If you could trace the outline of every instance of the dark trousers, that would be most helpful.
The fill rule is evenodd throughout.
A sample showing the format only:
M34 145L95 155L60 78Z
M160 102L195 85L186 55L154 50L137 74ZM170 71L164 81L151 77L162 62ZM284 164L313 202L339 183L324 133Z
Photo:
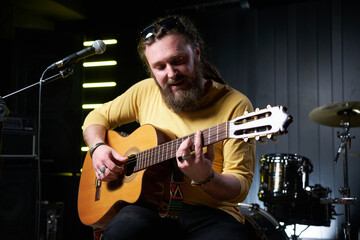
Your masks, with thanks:
M146 236L146 239L166 239L207 240L219 240L223 239L230 240L250 239L248 226L240 223L232 216L221 210L211 208L202 206L195 206L184 204L181 216L178 220L173 220L160 217L158 213L154 210L140 205L129 205L123 208L108 224L104 232L104 240L119 240L142 239Z

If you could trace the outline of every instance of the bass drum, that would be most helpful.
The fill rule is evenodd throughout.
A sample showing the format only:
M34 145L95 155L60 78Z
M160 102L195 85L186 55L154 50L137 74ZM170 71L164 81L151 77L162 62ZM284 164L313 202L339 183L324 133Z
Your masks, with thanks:
M276 219L268 213L262 209L256 204L250 204L240 203L239 206L241 212L245 218L245 224L249 226L254 231L250 231L250 239L267 240L288 240L289 238L282 227L281 227Z

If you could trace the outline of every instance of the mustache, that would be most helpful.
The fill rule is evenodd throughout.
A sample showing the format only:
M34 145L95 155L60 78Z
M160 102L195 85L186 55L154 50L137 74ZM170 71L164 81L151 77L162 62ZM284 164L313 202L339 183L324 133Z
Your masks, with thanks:
M176 84L186 79L186 76L181 74L182 75L177 75L173 78L169 78L167 82L165 84L166 88L167 87L171 85Z

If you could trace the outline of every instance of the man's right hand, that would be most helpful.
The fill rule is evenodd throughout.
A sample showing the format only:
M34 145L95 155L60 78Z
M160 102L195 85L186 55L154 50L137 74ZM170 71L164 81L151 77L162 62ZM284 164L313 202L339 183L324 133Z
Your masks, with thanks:
M124 171L124 165L128 160L128 158L121 155L108 145L102 145L98 147L93 153L92 160L94 170L98 179L102 181L110 181L119 179L120 174Z
M119 179L119 175L121 174L124 169L124 165L128 160L128 158L122 156L112 148L107 145L100 145L94 150L92 157L92 162L95 173L98 179L102 181L110 181ZM101 125L90 125L85 129L84 133L84 139L88 146L91 147L100 142L105 142L105 136L107 130L105 126Z

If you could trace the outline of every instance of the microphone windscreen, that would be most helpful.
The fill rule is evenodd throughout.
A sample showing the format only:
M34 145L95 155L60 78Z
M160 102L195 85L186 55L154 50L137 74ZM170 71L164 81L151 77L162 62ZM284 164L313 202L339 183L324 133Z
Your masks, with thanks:
M103 54L105 51L106 50L106 46L104 42L100 40L96 40L93 44L92 46L95 50L95 53L98 54Z

